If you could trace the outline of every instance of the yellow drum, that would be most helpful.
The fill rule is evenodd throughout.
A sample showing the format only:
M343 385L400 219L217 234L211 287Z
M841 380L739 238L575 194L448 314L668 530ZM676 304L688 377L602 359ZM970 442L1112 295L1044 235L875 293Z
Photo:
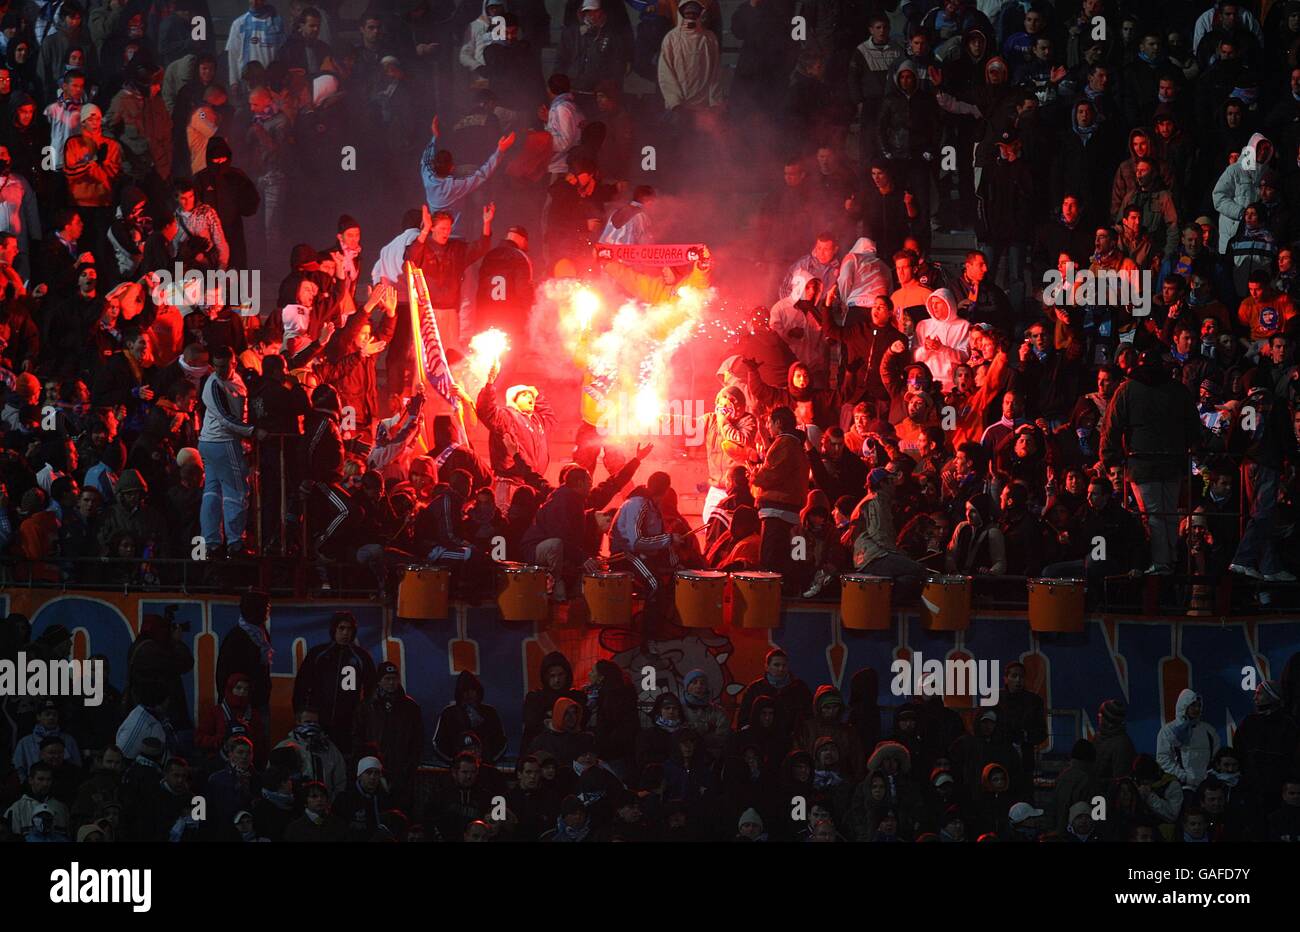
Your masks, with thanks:
M855 630L890 630L893 620L891 610L892 578L855 573L841 575L841 619L844 627Z
M968 576L942 576L933 578L924 584L922 592L923 611L925 626L928 630L951 631L965 630L969 627L971 603L972 578Z
M504 588L497 598L503 621L546 621L549 617L549 605L547 597L547 575L543 567L523 564L505 564L503 568L505 580Z
M1028 583L1028 612L1031 631L1046 633L1081 633L1084 629L1085 581L1076 579L1030 579Z
M632 618L633 588L632 574L619 572L590 573L583 577L583 592L589 611L589 624L601 626L628 626Z
M414 619L446 619L449 614L450 571L444 568L421 566L407 566L398 590L397 613L399 617Z
M724 605L727 581L727 573L705 570L682 570L675 573L675 603L681 626L692 628L720 628L725 622Z
M777 573L758 571L746 572L736 572L732 574L732 622L743 628L770 629L779 627L782 603L782 575Z

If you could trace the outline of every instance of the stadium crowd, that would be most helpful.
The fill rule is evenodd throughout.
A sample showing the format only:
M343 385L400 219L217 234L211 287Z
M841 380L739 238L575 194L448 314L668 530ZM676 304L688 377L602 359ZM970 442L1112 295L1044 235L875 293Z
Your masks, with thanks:
M547 569L556 602L576 596L584 571L627 569L647 597L647 620L665 621L677 568L773 569L790 597L831 596L846 570L893 578L902 596L933 573L1101 580L1178 574L1212 587L1232 577L1235 609L1286 598L1300 549L1294 545L1298 454L1295 241L1300 237L1300 3L743 1L726 21L716 0L569 0L554 24L542 0L401 0L345 25L336 6L257 1L231 27L221 52L192 23L209 15L203 0L14 3L0 19L0 554L7 583L168 586L178 580L174 557L234 566L272 553L314 567L320 592L333 566L360 574L383 600L413 561L452 566L458 595L491 597L500 537L509 558ZM961 736L934 708L899 714L895 742L876 747L876 731L803 688L767 715L741 706L735 735L750 727L758 751L682 741L692 697L661 697L642 722L621 697L613 670L569 697L570 683L535 700L536 733L516 749L556 794L563 840L707 824L695 802L716 793L762 820L734 826L742 836L795 837L780 806L791 785L814 786L844 837L912 839L922 828L951 837L946 798L969 834L1003 831L1038 732L1009 733L1002 717ZM526 383L501 387L496 366L471 395L463 362L471 333L496 325L524 333L550 279L580 278L610 295L671 302L683 287L761 280L770 291L721 359L703 458L709 472L700 536L678 509L672 474L632 484L651 448L598 430L609 399L587 373L571 463L553 480L548 445L564 402ZM355 757L374 730L424 743L413 712L387 670L355 717L303 702L303 742L325 730L341 756L299 767L278 763L239 685L218 674L223 699L189 770L158 697L128 692L126 729L106 727L83 746L102 751L115 741L142 793L125 836L180 832L168 806L205 770L232 819L257 792L278 822L296 822L300 838L345 835L331 808L374 830L393 801L427 837L462 838L460 819L494 781L487 740L458 758L434 815L410 811L412 750ZM1116 795L1114 811L1144 813L1175 835L1293 838L1300 783L1286 782L1296 745L1282 687L1261 687L1260 718L1288 764L1262 775L1181 702L1168 747L1095 777ZM710 165L758 159L760 196L730 217L712 255L648 274L608 248L652 244L673 203L714 205ZM85 786L55 710L49 724L12 720L28 814L49 806L54 832L81 832L54 804ZM453 377L415 352L405 262L421 270ZM360 216L385 191L407 210L364 262ZM939 233L971 236L979 247L941 263ZM244 288L252 272L285 267L276 291ZM268 646L250 607L245 632L253 660ZM1089 835L1068 805L1057 833ZM90 780L115 787L110 749ZM725 82L721 38L741 46ZM786 696L788 672L768 668L772 692Z
M292 684L296 719L286 735L270 734L269 597L254 590L241 597L239 624L222 639L216 666L222 701L191 717L183 683L195 661L176 623L150 614L129 653L126 696L111 690L98 707L59 699L7 699L2 837L14 842L147 842L540 841L1187 842L1295 841L1300 838L1300 777L1296 776L1300 663L1293 655L1280 679L1259 682L1254 707L1227 741L1209 720L1221 716L1190 688L1178 695L1175 718L1159 730L1154 747L1139 754L1126 726L1127 703L1115 698L1100 703L1091 737L1074 742L1067 765L1040 787L1039 748L1050 735L1043 698L1027 687L1023 663L1006 664L996 707L975 708L969 722L938 695L881 708L877 670L865 667L852 675L848 695L829 683L811 690L778 647L767 652L764 674L746 685L733 709L724 706L704 670L688 672L680 689L640 694L619 665L598 659L583 684L562 652L546 654L522 706L523 734L509 737L478 676L458 673L453 702L431 717L403 689L397 664L376 661L357 644L357 620L339 611L307 653ZM67 657L72 635L58 625L31 642L27 619L11 614L5 623L4 656ZM444 768L420 771L426 757Z

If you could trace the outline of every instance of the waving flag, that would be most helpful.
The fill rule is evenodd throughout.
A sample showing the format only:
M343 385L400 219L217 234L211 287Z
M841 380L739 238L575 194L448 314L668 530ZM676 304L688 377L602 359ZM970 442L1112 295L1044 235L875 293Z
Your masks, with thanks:
M412 313L413 343L416 353L416 380L418 385L431 387L449 403L455 405L456 396L452 388L453 381L428 293L423 270L414 267L408 261L406 268L410 307Z
M446 356L429 296L423 271L408 261L405 265L416 363L415 367L417 387L428 386L438 393L455 411L458 430L463 444L467 439L459 398L453 389L453 378ZM426 429L431 430L432 419L428 419Z

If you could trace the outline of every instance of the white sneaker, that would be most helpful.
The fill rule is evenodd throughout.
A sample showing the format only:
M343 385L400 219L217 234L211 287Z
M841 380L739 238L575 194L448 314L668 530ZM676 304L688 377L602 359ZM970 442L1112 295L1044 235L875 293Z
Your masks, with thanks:
M1265 578L1256 568L1240 564L1233 563L1229 567L1229 572L1247 576L1254 579L1260 579Z
M1276 581L1287 582L1296 581L1297 577L1292 573L1286 570L1281 570L1271 574L1263 575L1264 580L1278 582Z
M1156 564L1154 563L1145 570L1145 575L1172 575L1174 571L1168 564Z

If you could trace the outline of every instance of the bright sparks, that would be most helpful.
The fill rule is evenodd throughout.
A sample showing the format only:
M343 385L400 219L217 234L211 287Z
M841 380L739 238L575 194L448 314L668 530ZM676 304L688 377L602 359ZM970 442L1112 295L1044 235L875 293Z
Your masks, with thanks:
M485 382L488 373L494 364L498 364L510 347L507 334L500 329L492 328L476 335L470 340L467 362L470 370L479 383Z
M573 295L572 306L574 322L579 330L586 331L590 329L595 318L601 308L602 302L600 297L597 293L586 287L579 287Z
M612 304L596 287L573 279L548 282L543 287L544 314L534 316L533 340L551 344L558 335L565 354L597 384L606 416L625 406L628 427L637 432L653 428L669 408L667 401L672 391L683 388L673 384L673 356L686 340L699 331L715 292L682 287L670 297L656 304L624 299L621 305Z

